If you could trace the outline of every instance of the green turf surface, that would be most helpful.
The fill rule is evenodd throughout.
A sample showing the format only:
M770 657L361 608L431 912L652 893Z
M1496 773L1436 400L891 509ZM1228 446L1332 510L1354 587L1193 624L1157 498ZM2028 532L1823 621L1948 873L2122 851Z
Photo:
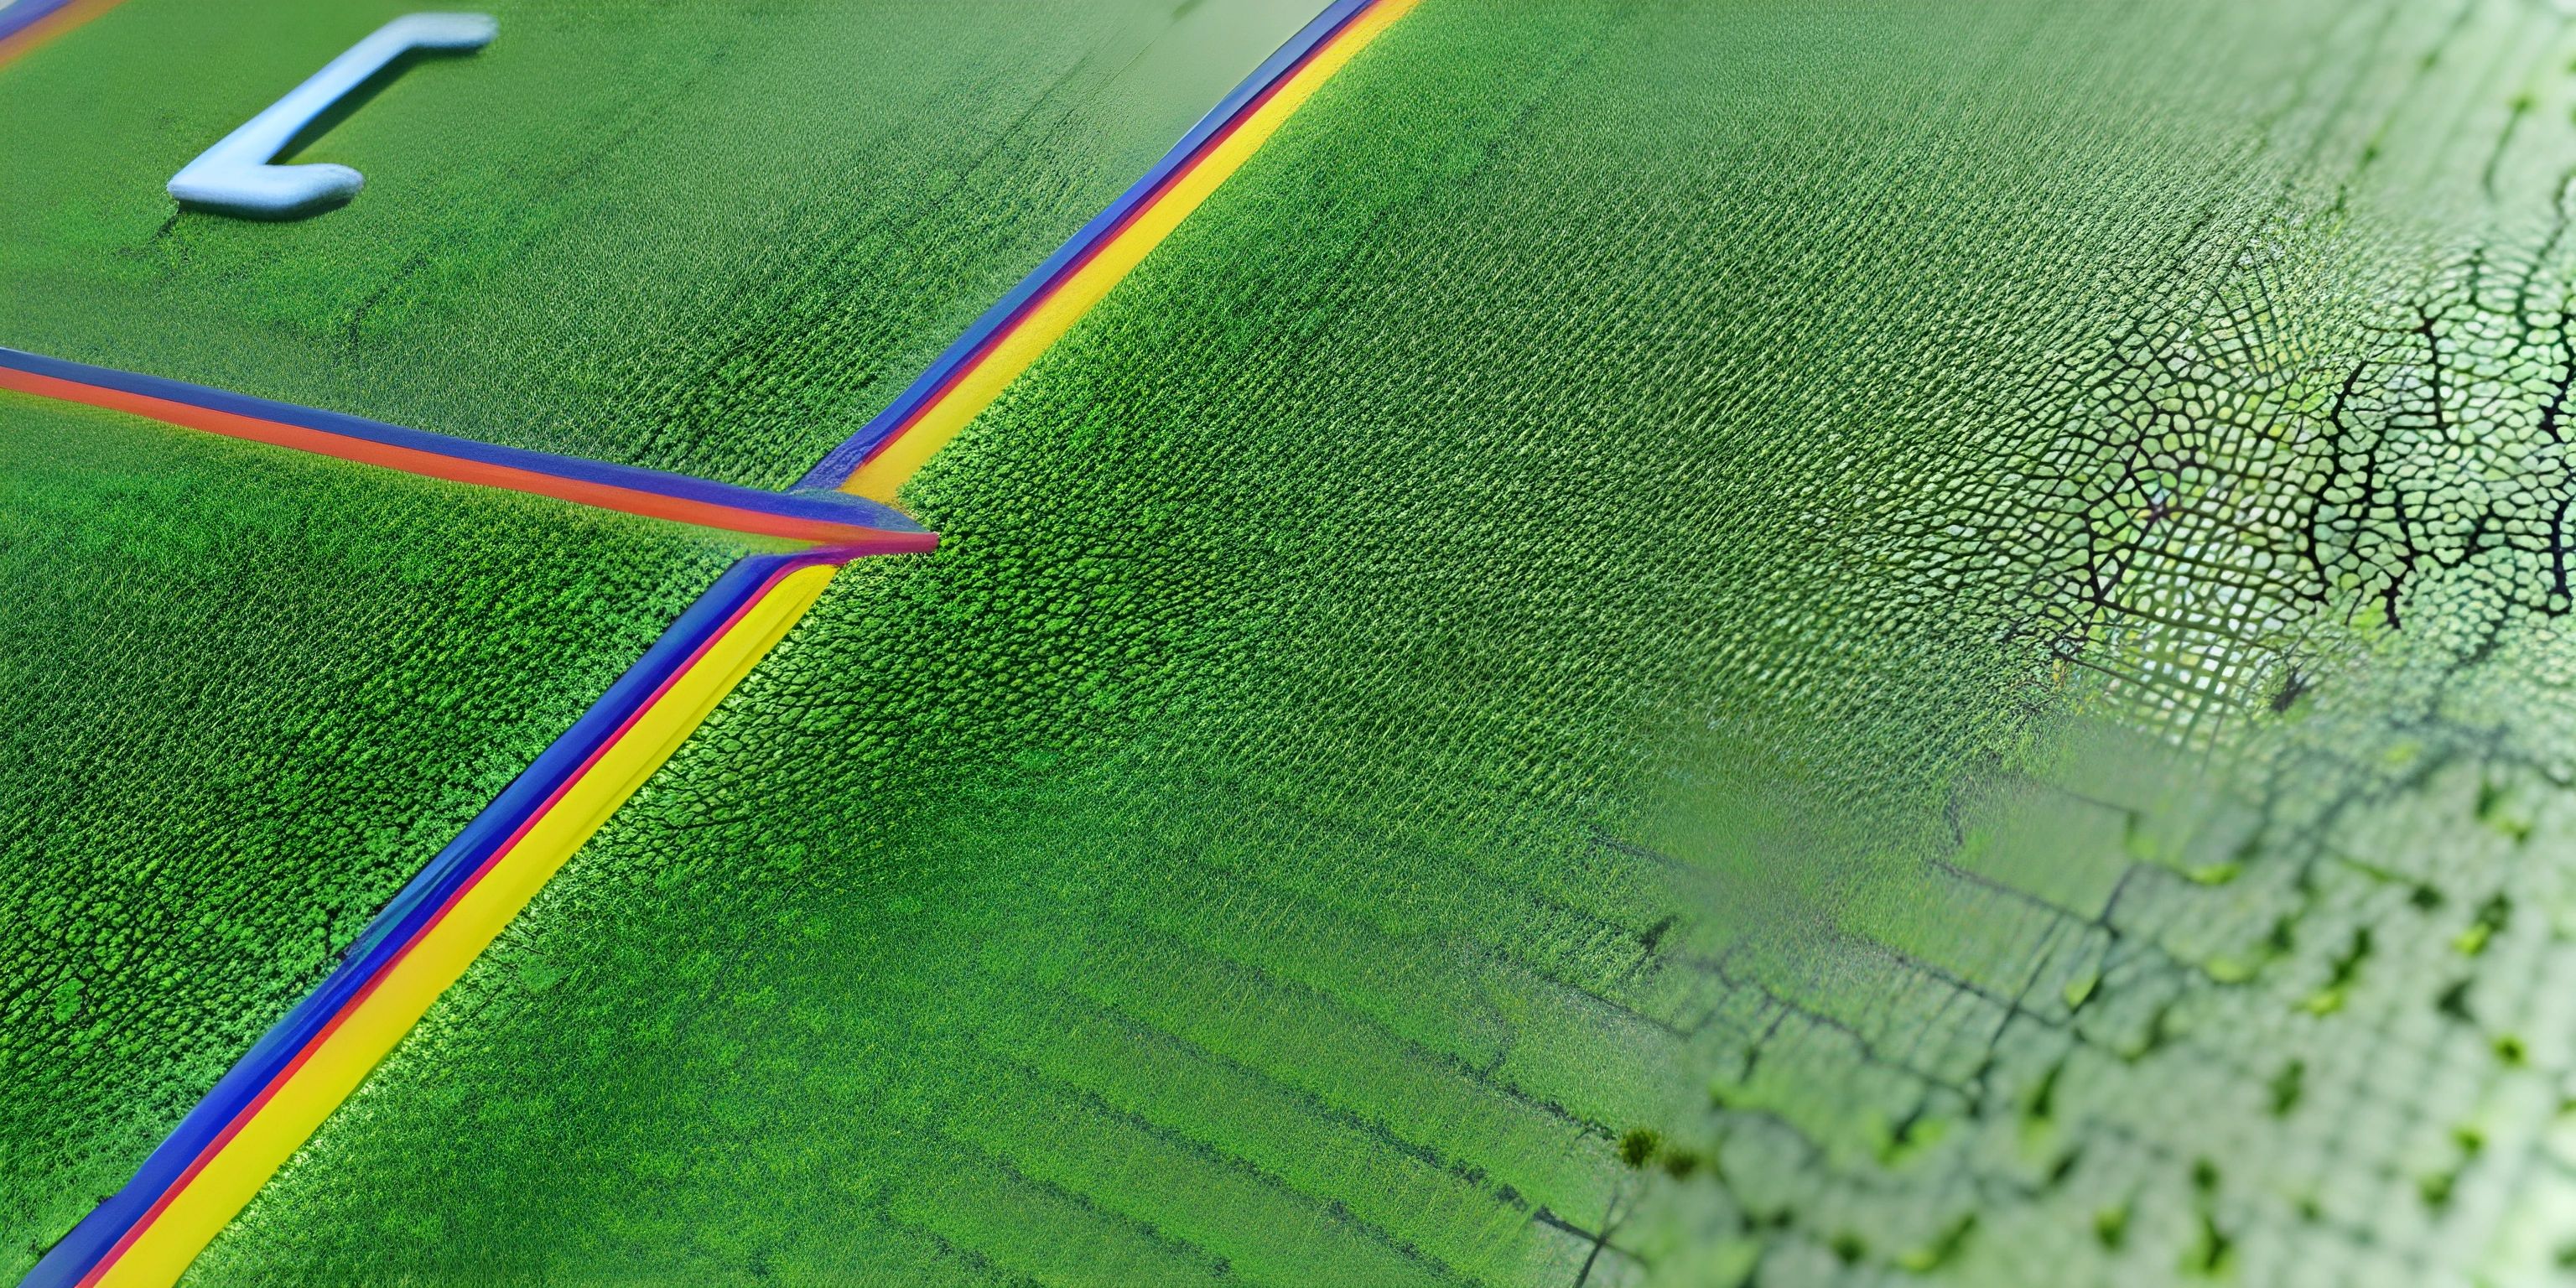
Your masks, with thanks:
M1067 0L491 3L501 35L472 57L423 61L296 156L358 167L368 185L346 208L286 224L180 212L162 187L179 167L404 6L384 0L263 3L132 0L0 72L0 119L12 122L8 165L0 168L0 343L481 438L769 485L789 482L878 409L972 318L1125 186L1312 13L1306 0Z
M2561 940L2572 717L2554 557L2569 482L2550 436L2570 374L2558 184L2576 155L2556 19L2531 6L1545 5L1429 0L1344 75L920 480L909 497L949 538L935 559L851 573L201 1261L195 1282L1738 1282L2535 1282L2575 1238L2560 1091L2575 1040L2546 999L2576 966Z
M13 1277L129 1173L250 1042L320 978L369 917L631 662L735 551L689 530L528 498L418 480L91 410L0 393L0 778L0 1254L0 1275Z

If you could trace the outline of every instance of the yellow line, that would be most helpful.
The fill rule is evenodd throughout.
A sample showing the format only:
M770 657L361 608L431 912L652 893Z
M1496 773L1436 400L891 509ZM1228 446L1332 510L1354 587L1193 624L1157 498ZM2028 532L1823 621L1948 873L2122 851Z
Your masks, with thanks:
M101 1282L108 1285L169 1286L427 1011L574 852L663 764L720 700L803 615L834 575L829 565L793 571L774 586L692 666L537 820L520 842L393 966L382 981L123 1254Z
M986 357L877 456L864 464L842 485L842 490L891 504L903 485L1116 285L1229 177L1329 78L1392 23L1415 6L1419 0L1381 0L1340 33L1253 115L1016 327Z
M527 835L387 972L386 976L117 1260L99 1282L124 1288L168 1288L463 973L582 844L665 762L713 708L808 610L835 571L819 565L792 573L775 586L533 825ZM843 490L886 501L1209 197L1317 88L1418 0L1382 0L1330 43L1259 110L1048 300L889 448L853 475Z

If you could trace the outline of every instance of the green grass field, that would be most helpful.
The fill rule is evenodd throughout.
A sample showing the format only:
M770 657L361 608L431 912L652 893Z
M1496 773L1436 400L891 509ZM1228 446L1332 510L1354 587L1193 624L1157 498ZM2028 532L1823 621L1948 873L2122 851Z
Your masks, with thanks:
M249 1043L316 982L381 904L640 654L737 549L686 529L529 498L382 474L89 409L0 393L0 577L10 589L0 644L0 1064L8 1069L0 1126L0 1274L14 1275L125 1177Z
M906 502L948 538L936 557L856 566L196 1265L191 1283L2538 1284L2576 1260L2571 840L2576 731L2560 414L2576 376L2576 249L2563 234L2576 151L2576 38L2543 6L1593 3L1424 0L915 482ZM0 112L81 110L0 185L34 234L0 237L0 340L471 434L778 482L851 427L1305 14L1204 5L887 11L824 5L507 10L491 51L416 70L312 151L371 173L356 204L298 226L167 218L159 179L273 91L256 76L186 74L178 106L87 86L168 82L180 47L275 60L280 88L382 15L243 17L136 0L0 78ZM0 543L34 601L24 800L125 881L95 898L155 910L175 867L243 930L66 992L60 973L124 943L31 941L13 1002L61 1099L8 1098L6 1130L68 1161L14 1191L35 1239L69 1221L389 890L649 638L716 555L648 528L256 455L288 479L242 489L238 448L20 402L24 541L92 542L156 571L100 580ZM260 641L203 630L271 565L289 603L244 625L350 622L271 665ZM228 736L297 724L330 765L299 780L226 777ZM93 1084L60 1072L92 1043L185 1030L187 1061ZM442 684L526 708L477 745L403 696ZM143 817L47 768L96 762L176 795ZM326 892L281 902L198 839L218 831ZM344 602L309 571L329 557L413 570ZM108 492L133 529L42 521ZM61 621L121 643L64 664ZM108 916L13 919L71 941ZM115 721L194 719L159 742Z
M2555 846L2571 743L2549 526L2565 487L2543 413L2568 380L2556 182L2576 156L2556 28L2522 9L1630 6L1430 1L1367 54L917 483L909 499L950 538L936 559L852 573L198 1265L195 1282L1623 1282L2442 1282L2543 1276L2566 1247L2558 1094L2572 1039L2543 1001L2565 970Z
M0 119L44 125L13 133L0 199L14 214L0 241L0 343L473 437L781 486L864 422L980 311L1108 201L1312 13L1303 0L985 0L957 3L493 2L502 35L473 57L422 62L295 158L352 164L368 177L360 197L327 217L273 224L175 212L162 187L179 167L404 6L383 0L254 4L132 0L0 74Z

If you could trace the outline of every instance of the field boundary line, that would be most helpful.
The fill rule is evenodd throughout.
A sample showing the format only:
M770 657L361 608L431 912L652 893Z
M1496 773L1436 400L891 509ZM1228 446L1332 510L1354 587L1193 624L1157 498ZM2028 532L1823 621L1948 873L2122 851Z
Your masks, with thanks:
M5 68L17 59L84 24L118 4L122 0L18 0L13 4L0 5L0 68Z
M812 602L845 555L833 550L749 557L734 563L608 691L411 880L359 934L332 972L236 1062L127 1183L46 1254L24 1282L33 1285L172 1283L211 1239L577 848L662 762Z
M833 487L890 504L906 482L1127 275L1254 153L1321 85L1419 0L1336 0L1197 123L1157 164L980 317L885 409L829 454L799 481L804 486Z
M854 553L910 553L934 548L938 538L889 506L833 492L779 493L657 470L470 440L138 373L126 372L0 347L0 389L128 413L174 425L448 481L536 494L579 504L742 534L845 548Z
M587 840L664 762L818 599L851 551L827 548L791 555L754 555L735 563L611 689L428 864L360 934L331 974L235 1064L124 1186L44 1254L21 1288L168 1288ZM1419 0L1335 0L1194 127L1149 173L992 308L891 406L800 480L800 487L834 487L883 503L1009 383L1145 257L1331 75Z

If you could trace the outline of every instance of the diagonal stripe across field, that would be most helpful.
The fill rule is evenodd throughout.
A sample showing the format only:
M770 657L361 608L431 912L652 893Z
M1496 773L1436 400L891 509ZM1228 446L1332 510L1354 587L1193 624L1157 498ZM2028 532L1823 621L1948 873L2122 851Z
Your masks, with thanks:
M476 403L540 410L506 432L599 438L603 457L772 482L847 441L816 480L900 498L944 533L940 555L847 570L434 1004L187 1272L197 1282L1749 1284L2544 1284L2576 1265L2575 1026L2576 653L2565 416L2576 381L2576 21L2530 0L1790 3L1425 1L1334 77L1111 289L1084 290L1079 242L1010 288L1110 192L1066 211L1023 131L904 190L976 194L1025 254L976 293L865 294L863 209L959 224L874 195L755 225L816 254L714 256L706 326L498 391L435 351L440 293L387 264L465 262L391 221L386 251L280 238L316 260L247 264L232 230L74 230L116 253L0 262L0 283L74 278L104 309L158 291L203 344L91 331L5 290L0 309L81 345L162 347L206 380L233 343L273 381L342 382L391 353L421 360L369 392L450 430ZM740 68L811 68L848 48L856 7L796 0L707 62L660 30L592 33L667 70L673 116L731 123L741 156L776 162L833 133L784 93L778 131L740 129ZM745 180L800 192L810 171L702 156L723 175L577 237L515 239L488 281L694 213ZM89 994L45 979L10 1002L75 1050ZM1034 40L993 82L1119 80ZM990 32L889 33L937 81ZM430 176L408 99L359 143ZM280 290L246 315L203 308L203 267ZM591 335L461 292L495 337ZM287 361L259 315L331 342ZM467 192L460 226L509 224ZM1208 5L1135 20L1176 34ZM63 41L13 71L73 66Z
M510 490L744 535L810 543L854 554L923 552L935 547L937 539L889 507L825 494L781 494L644 469L476 442L151 377L87 366L0 348L0 388L123 411L194 429L345 459L424 477Z
M839 561L872 548L901 549L899 534L871 529L842 547L795 558L758 558L736 565L567 736L559 740L378 916L326 981L245 1055L123 1189L45 1254L29 1283L170 1283L546 882L810 605ZM12 375L33 392L141 411L167 420L446 477L466 478L451 461L480 470L473 480L648 513L672 512L676 501L729 501L732 525L777 536L775 517L799 498L755 499L698 481L496 448L19 354ZM1342 0L1290 41L1118 205L1040 269L1014 298L1042 302L1034 327L1015 314L986 332L1041 349L1181 220L1340 64L1410 5L1406 0ZM949 367L949 381L974 392L986 352ZM946 439L925 435L903 440L917 463ZM870 438L880 454L910 423ZM621 483L635 502L601 493ZM576 497L562 489L568 480L590 488ZM996 378L1005 385L1026 359Z
M2562 506L2571 31L2538 5L1541 5L1425 0L945 449L904 494L947 538L942 556L846 578L257 1203L203 1262L209 1282L555 1281L601 1271L670 1282L1882 1283L2550 1282L2570 1241L2565 1113L2569 659L2555 569Z
M119 0L10 0L0 6L0 67L24 56L43 44L64 34L116 4Z
M289 159L350 163L368 176L364 193L328 216L273 225L175 211L162 189L179 167L365 34L411 6L391 0L128 0L103 18L11 65L0 85L0 118L45 126L13 134L0 200L19 213L0 249L0 340L21 349L484 441L758 486L783 487L872 417L975 317L1107 204L1320 7L1321 0L969 0L937 7L869 0L763 5L726 0L495 0L502 36L470 59L416 68Z
M320 979L375 912L588 705L729 562L749 551L734 536L235 443L78 405L0 392L0 561L10 590L0 788L0 958L8 983L0 1040L10 1071L0 1109L0 1211L12 1278L131 1172L254 1039Z

